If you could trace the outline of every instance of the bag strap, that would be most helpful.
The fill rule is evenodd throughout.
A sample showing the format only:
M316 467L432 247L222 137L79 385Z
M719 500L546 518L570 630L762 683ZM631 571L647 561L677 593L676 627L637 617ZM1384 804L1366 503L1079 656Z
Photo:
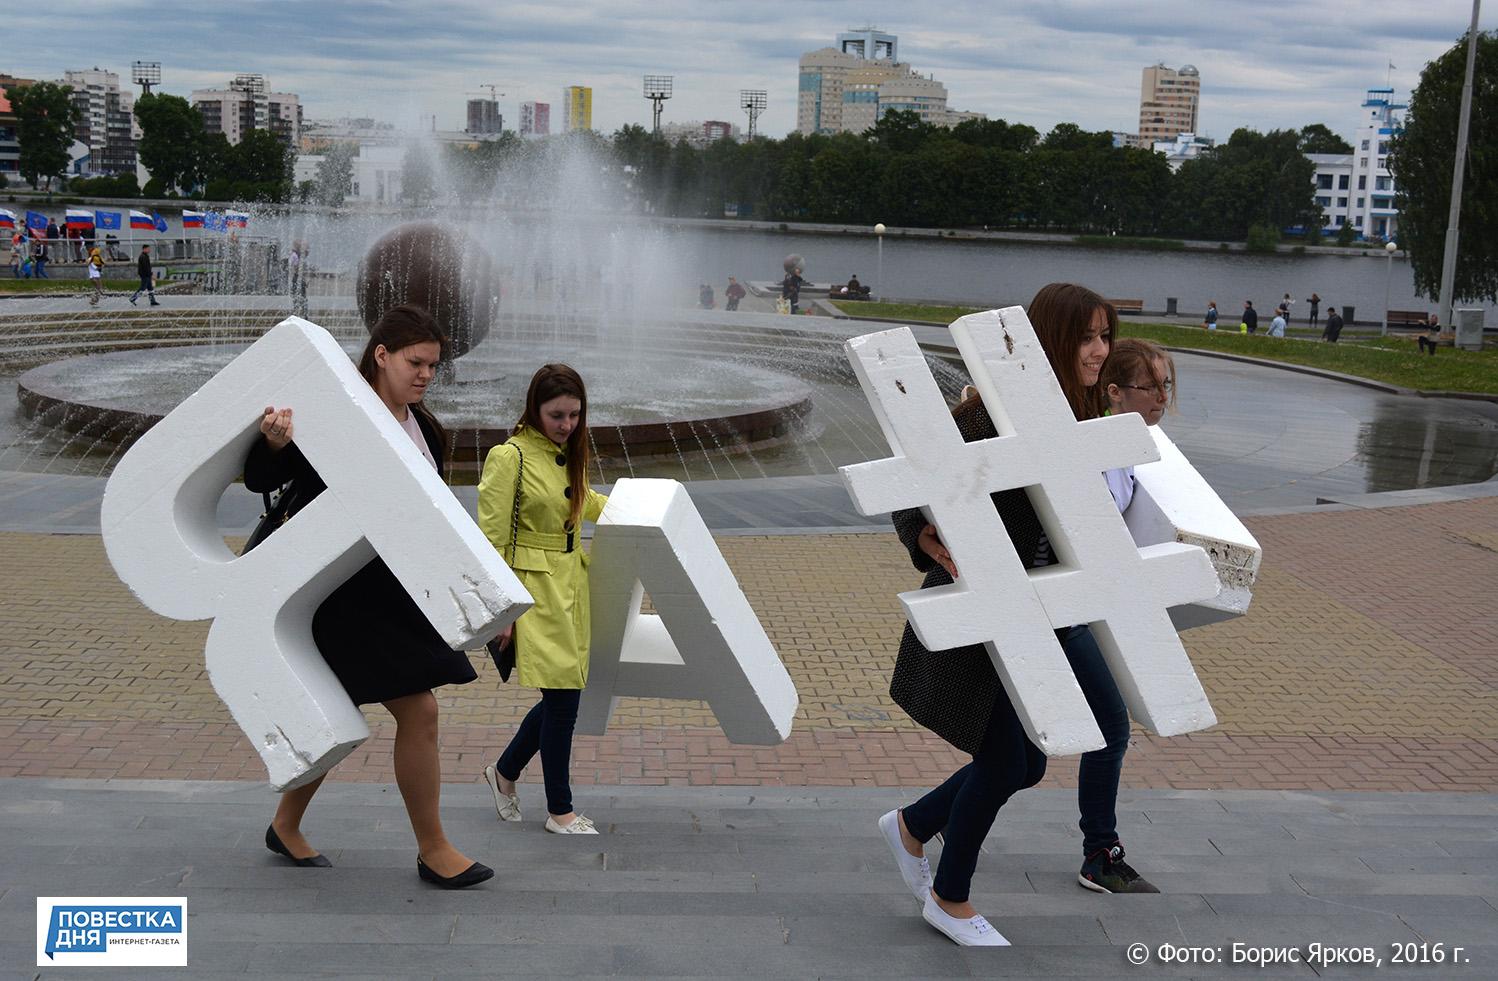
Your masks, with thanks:
M512 567L515 559L520 511L521 492L524 462L523 452L518 445L515 446L519 458L513 498L511 539L510 546L510 560Z

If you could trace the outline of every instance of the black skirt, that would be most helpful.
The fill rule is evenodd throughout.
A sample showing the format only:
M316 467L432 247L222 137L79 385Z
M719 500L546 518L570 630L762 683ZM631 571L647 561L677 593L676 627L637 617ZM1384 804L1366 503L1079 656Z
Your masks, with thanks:
M334 591L320 606L313 617L313 636L321 653L355 704L383 702L446 685L471 683L478 677L466 653L450 650L383 561L377 557Z

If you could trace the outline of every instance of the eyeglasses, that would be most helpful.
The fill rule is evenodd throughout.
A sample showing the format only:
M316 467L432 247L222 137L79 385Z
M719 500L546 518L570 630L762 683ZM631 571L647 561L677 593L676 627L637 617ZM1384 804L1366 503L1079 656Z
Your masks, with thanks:
M1160 385L1150 385L1146 386L1136 385L1118 385L1121 388L1151 393L1157 395L1161 395L1168 400L1174 393L1174 385L1168 381Z

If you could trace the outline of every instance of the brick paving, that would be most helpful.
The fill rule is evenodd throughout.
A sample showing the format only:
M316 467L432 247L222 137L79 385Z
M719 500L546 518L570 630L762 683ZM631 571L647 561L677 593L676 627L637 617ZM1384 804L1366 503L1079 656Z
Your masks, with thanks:
M1267 556L1249 616L1187 633L1187 644L1221 722L1209 732L1163 740L1138 730L1123 778L1138 788L1498 791L1498 606L1491 597L1498 574L1498 498L1401 508L1323 511L1248 519ZM894 593L919 585L893 535L724 537L720 545L797 684L802 700L792 739L776 748L730 746L703 704L625 699L607 737L578 737L574 775L577 783L922 786L963 758L914 724L887 698L887 682L902 621ZM212 691L200 662L207 624L166 621L144 610L112 574L98 537L0 533L0 756L0 776L264 779L259 763ZM444 771L450 781L468 778L501 747L534 693L497 683L488 664L477 658L479 682L442 690ZM370 707L373 737L334 772L337 780L390 782L391 726L381 708ZM1075 761L1054 760L1047 780L1064 787L1074 783Z

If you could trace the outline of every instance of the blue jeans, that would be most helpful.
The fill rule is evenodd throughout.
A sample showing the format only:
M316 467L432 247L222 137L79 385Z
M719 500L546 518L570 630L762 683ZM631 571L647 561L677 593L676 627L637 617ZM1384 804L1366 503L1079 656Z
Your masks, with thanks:
M528 712L510 743L495 765L498 773L507 780L516 781L539 750L541 757L548 812L553 815L564 815L573 811L570 783L570 756L572 739L581 693L581 689L541 689L541 700Z
M979 850L1002 806L1015 792L1036 785L1045 773L1046 757L1028 738L1005 692L996 697L986 734L971 763L902 812L907 829L922 844L944 830L945 842L932 887L938 896L952 903L967 900ZM1106 748L1081 755L1078 796L1085 856L1116 842L1116 800L1123 759L1130 733L1128 713L1118 689L1089 628L1082 624L1055 632L1107 743Z
M907 830L923 844L944 829L944 844L933 885L934 892L945 901L966 902L979 850L1001 808L1015 792L1036 785L1044 775L1047 758L1027 737L1006 693L1001 690L995 699L987 730L972 762L958 770L948 780L902 811Z
M1084 857L1118 842L1116 804L1122 766L1130 736L1129 715L1117 685L1090 630L1085 626L1075 626L1056 633L1106 743L1105 748L1082 754L1079 769L1078 798Z

